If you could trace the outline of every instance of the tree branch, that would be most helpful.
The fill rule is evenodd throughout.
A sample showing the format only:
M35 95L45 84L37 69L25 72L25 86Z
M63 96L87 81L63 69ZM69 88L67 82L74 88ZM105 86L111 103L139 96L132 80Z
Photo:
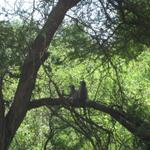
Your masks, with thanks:
M148 132L141 132L139 133L138 129L144 122L144 121L137 125L135 121L136 120L131 119L132 117L132 116L122 111L115 110L114 108L110 107L100 103L91 101L87 102L84 106L81 104L73 104L68 100L63 100L59 98L44 98L40 99L31 101L28 107L28 110L35 109L33 108L38 108L42 106L57 106L59 105L63 107L69 107L67 106L78 107L83 107L92 108L94 109L108 114L121 124L123 126L134 135L138 137L143 140L148 141L150 140L150 132L148 129Z

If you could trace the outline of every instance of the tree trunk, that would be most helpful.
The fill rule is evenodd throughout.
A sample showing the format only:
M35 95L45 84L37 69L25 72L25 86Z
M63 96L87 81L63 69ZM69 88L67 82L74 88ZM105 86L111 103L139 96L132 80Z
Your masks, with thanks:
M5 125L4 124L0 126L0 150L5 150L5 144L6 146L5 140L5 136L6 138L5 133Z
M41 31L34 41L33 43L28 50L29 52L23 64L23 65L19 82L16 92L14 95L14 100L10 109L6 116L4 115L5 111L3 99L1 97L0 100L0 150L7 150L17 130L25 117L28 110L28 107L32 93L33 89L34 89L37 75L37 73L42 63L47 59L46 50L59 26L62 22L67 11L78 3L81 0L59 0L57 4L52 11L49 16L45 24L41 30Z
M6 130L4 128L3 132L3 136L0 137L0 150L8 150L10 144L7 143L7 142L10 137L7 133L6 135Z
M2 93L3 85L3 77L0 77L0 150L4 150L5 148L5 118L4 114L5 110L3 96L3 91Z

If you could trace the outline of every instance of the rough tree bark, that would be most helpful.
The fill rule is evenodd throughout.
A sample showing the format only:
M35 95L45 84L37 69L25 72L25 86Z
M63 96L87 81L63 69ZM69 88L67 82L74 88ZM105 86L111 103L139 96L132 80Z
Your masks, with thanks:
M34 41L32 45L28 49L28 53L23 64L20 78L15 95L14 96L14 100L12 105L7 115L5 117L4 114L5 111L3 99L1 97L0 100L0 150L6 150L8 149L13 138L16 132L23 120L27 112L30 100L35 84L37 73L41 65L46 59L47 58L46 49L50 43L55 33L59 26L62 22L67 11L77 4L80 0L59 0L56 6L57 7L54 7L41 31Z

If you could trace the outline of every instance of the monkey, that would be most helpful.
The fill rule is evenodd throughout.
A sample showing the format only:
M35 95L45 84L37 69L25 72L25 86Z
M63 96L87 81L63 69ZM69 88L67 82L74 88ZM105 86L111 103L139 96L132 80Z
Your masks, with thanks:
M75 104L79 104L79 91L75 89L75 86L73 84L68 87L70 88L69 101L70 99L72 103Z
M68 87L70 87L70 91L69 98L73 104L80 104L85 105L87 101L88 97L87 87L86 86L86 82L84 81L80 81L80 86L79 90L76 90L74 85L73 84Z
M79 95L79 99L81 104L85 104L86 103L88 98L88 94L86 85L85 81L80 81Z
M87 117L88 113L86 109L86 105L85 104L87 103L88 97L88 93L86 85L86 83L83 79L82 81L80 81L79 95L79 102L83 107L84 116Z

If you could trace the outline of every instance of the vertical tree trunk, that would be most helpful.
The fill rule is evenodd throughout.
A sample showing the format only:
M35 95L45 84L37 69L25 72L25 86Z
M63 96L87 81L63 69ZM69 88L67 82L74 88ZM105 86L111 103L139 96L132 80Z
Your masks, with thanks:
M5 144L6 146L5 139L5 132L4 125L1 125L0 128L0 150L5 150Z
M5 117L4 116L5 110L3 98L3 91L2 93L3 85L3 78L4 77L0 76L0 150L4 150L5 142Z

